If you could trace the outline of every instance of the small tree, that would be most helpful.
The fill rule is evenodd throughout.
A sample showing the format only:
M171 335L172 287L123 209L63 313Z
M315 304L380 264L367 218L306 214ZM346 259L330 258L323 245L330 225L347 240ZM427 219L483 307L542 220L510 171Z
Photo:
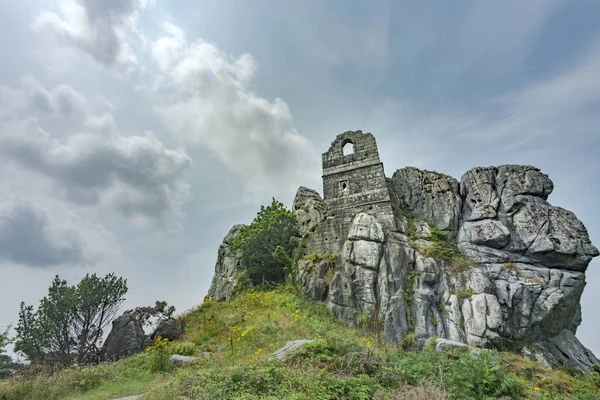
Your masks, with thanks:
M100 341L106 328L116 317L120 306L125 299L124 296L128 290L125 279L117 278L113 273L101 279L94 274L85 276L77 286L73 288L74 303L73 318L71 325L72 333L76 340L76 352L78 356L78 362L87 362L98 353Z
M296 245L292 238L298 234L296 215L285 208L283 204L273 198L270 206L262 206L251 224L242 228L239 235L232 243L233 250L241 250L241 260L247 271L250 278L254 284L260 284L264 282L279 282L284 280L285 276L284 266L285 262L274 256L277 246L282 247L278 252L278 257L282 254L291 254Z
M7 356L10 360L10 357L3 354L5 350L4 348L8 343L9 341L7 335L5 334L0 333L0 368L2 368L6 362L6 358Z
M44 363L55 365L68 365L75 361L82 363L96 362L104 330L114 319L127 291L126 280L109 273L105 278L87 274L76 286L68 286L66 281L56 276L49 289L48 295L41 300L38 308L35 312L33 306L21 303L20 308L15 350L26 355L31 362Z
M0 354L0 379L4 379L10 376L15 368L16 366L13 361L11 357L5 354Z
M148 306L138 307L132 310L124 312L132 314L140 321L143 326L150 326L154 324L154 323L158 324L163 321L171 319L173 315L176 310L175 306L168 306L167 301L156 301L153 307ZM155 321L152 319L155 318Z

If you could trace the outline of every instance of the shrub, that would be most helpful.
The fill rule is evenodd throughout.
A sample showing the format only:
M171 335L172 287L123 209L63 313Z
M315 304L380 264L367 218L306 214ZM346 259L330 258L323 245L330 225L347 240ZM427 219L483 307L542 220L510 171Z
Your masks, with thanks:
M270 206L261 206L260 210L251 224L243 227L238 235L231 244L231 248L235 251L240 250L241 254L241 260L248 272L248 276L255 285L267 282L280 282L284 280L284 269L285 263L274 256L276 249L280 246L279 254L291 255L296 245L292 239L298 233L296 217L294 213L286 209L283 204L273 198Z
M155 341L152 347L149 347L145 350L151 354L150 363L150 372L166 372L171 369L171 365L169 360L170 356L167 346L169 342L168 339L164 338L158 337Z
M423 378L442 381L445 387L453 396L457 396L462 399L481 399L491 397L495 398L505 396L520 398L525 395L525 386L522 380L508 370L500 361L495 358L491 352L484 352L472 354L467 349L457 349L447 352L439 352L426 348L420 353L406 353L391 357L391 363L404 381L413 386L418 386Z

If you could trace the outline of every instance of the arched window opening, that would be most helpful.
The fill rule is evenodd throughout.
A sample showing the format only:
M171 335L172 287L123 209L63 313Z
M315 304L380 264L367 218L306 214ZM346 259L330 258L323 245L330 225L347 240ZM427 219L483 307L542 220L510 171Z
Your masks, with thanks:
M354 154L355 150L355 147L353 143L349 141L345 143L342 148L343 150L343 155L345 156L349 155Z

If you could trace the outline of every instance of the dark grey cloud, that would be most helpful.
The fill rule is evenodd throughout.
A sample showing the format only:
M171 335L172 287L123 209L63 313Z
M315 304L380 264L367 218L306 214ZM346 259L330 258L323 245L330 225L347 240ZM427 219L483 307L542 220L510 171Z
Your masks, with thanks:
M44 211L37 209L28 203L14 205L13 209L0 211L0 260L28 266L41 268L65 264L84 263L84 253L81 239L77 232L59 228L60 221L51 221Z
M65 84L48 91L29 77L21 89L4 88L1 102L5 110L15 110L11 115L4 118L5 125L0 130L0 153L19 164L51 179L62 198L80 205L98 205L107 206L138 222L167 222L181 215L181 207L188 197L190 188L185 179L185 173L191 167L192 161L184 150L167 149L153 132L146 132L142 135L126 136L119 132L110 114L95 115L90 112L84 96ZM55 135L44 130L45 118L61 118L64 123L57 130L67 126L70 131Z
M54 12L42 11L35 20L34 27L41 30L47 30L53 34L66 45L79 49L92 57L101 64L127 73L133 71L137 66L138 62L130 41L137 39L132 34L137 13L145 7L147 1L141 0L72 0L70 1L63 1L60 15Z

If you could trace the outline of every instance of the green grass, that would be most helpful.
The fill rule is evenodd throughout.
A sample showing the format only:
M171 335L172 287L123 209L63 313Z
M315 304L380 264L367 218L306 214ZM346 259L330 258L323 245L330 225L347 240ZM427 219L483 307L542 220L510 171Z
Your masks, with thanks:
M147 353L141 353L113 363L104 363L90 367L75 366L52 375L42 370L35 373L26 373L0 382L0 400L20 400L87 399L92 400L109 399L141 393L147 390L151 384L161 379L161 375L150 373L149 368L151 355Z
M165 368L165 372L149 373L159 353L154 349L111 364L65 370L51 376L41 374L12 378L0 384L0 399L107 399L139 393L146 393L142 399L166 400L187 399L453 399L521 398L542 399L600 399L600 374L550 370L510 353L484 352L474 356L465 350L441 353L429 348L419 353L404 351L401 344L379 343L376 333L349 328L332 317L325 305L299 296L292 288L281 287L271 290L247 290L228 302L208 301L182 316L186 323L186 333L181 341L164 346L168 353L181 352L199 357L198 363L177 368ZM314 339L313 343L304 347L284 361L268 361L269 355L289 341L297 339Z

